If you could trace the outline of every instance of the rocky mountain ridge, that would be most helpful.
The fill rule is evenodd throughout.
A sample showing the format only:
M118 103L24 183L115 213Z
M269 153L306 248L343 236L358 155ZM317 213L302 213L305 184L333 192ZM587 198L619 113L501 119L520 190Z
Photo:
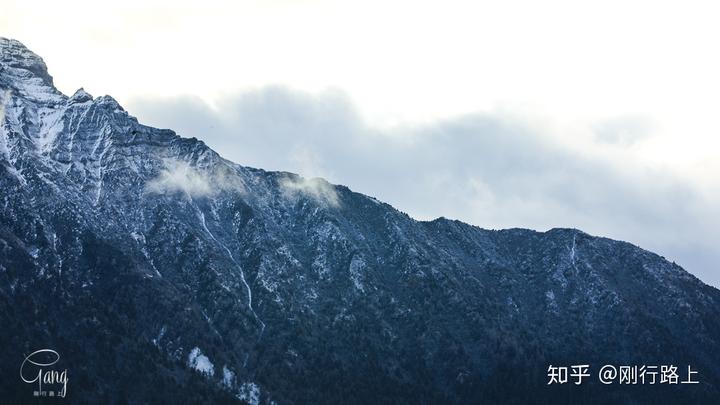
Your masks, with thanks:
M448 219L420 222L375 199L321 180L245 167L226 160L197 139L142 125L109 96L95 98L80 88L71 98L57 91L42 59L14 40L0 39L0 305L2 355L0 389L11 402L29 402L33 388L19 381L16 371L25 355L45 346L60 352L70 378L68 390L73 402L139 403L152 402L347 403L566 402L712 401L720 397L720 293L666 259L630 244L592 236L574 229L490 231ZM691 386L547 385L549 364L674 364L697 368L701 384Z

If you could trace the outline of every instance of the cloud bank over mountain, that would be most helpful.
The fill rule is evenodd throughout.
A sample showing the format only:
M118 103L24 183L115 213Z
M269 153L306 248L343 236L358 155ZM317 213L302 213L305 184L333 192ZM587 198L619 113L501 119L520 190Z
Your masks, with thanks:
M196 97L136 98L127 105L130 112L151 125L174 128L183 136L197 136L230 160L265 169L294 171L306 177L323 177L388 202L422 220L443 216L455 218L486 228L526 227L543 230L555 227L575 227L596 234L627 240L667 256L712 285L720 286L720 254L712 242L720 238L720 197L716 185L695 181L661 165L649 165L638 159L633 151L637 144L653 136L653 122L641 116L621 116L589 126L590 138L568 143L568 135L544 120L503 111L469 114L418 125L402 125L380 128L367 123L346 93L332 90L315 95L276 86L226 96L211 105Z

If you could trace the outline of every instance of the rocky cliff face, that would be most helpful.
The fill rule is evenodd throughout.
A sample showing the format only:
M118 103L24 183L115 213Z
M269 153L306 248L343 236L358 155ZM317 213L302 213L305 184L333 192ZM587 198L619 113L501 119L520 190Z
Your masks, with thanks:
M95 98L80 89L70 98L56 90L42 60L17 41L0 39L0 338L0 387L4 400L21 403L31 399L33 387L20 381L17 371L25 355L46 346L59 352L69 376L68 395L74 402L167 402L334 403L561 402L680 400L710 401L720 399L720 292L661 257L630 244L591 236L575 229L556 229L543 233L520 229L489 231L444 218L422 223L375 199L320 180L244 167L227 161L199 140L141 124L109 96ZM628 386L598 384L596 376L584 385L547 385L550 365L592 364L594 373L602 364L674 364L699 370L698 385Z

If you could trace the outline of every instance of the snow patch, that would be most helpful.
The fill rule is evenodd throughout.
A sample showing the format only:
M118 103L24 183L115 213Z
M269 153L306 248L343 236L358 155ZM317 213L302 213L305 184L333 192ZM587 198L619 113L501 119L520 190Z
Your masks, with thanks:
M11 94L12 96L11 90L7 89L8 90L5 90L0 98L0 124L4 121L5 113L5 105L11 98Z
M554 292L550 290L547 290L545 294L546 299L548 308L554 312L557 313L558 309L558 306Z
M85 92L84 88L80 88L72 95L68 101L68 102L72 104L77 103L85 103L93 101L93 96L86 91Z
M9 159L9 154L7 144L7 137L5 133L4 125L5 113L5 107L6 103L10 100L11 96L11 91L6 89L0 97L0 156L4 156Z
M234 386L236 380L236 376L234 372L225 365L223 367L223 378L222 382L226 387L231 388Z
M188 356L188 366L194 369L207 376L214 376L214 366L208 357L202 354L201 350L197 347L194 347Z
M572 263L573 267L575 265L576 251L576 235L573 235L572 245L570 249L570 259Z
M242 282L246 288L248 299L248 307L254 317L260 324L260 330L258 338L258 342L262 338L266 325L259 317L253 308L252 303L252 291L245 277L243 269L235 259L230 249L224 244L218 240L210 230L207 225L204 213L196 206L197 213L203 227L210 237L226 251L231 261L235 264L239 271Z
M64 123L63 118L65 113L65 109L55 109L51 108L43 111L42 128L40 135L35 141L38 148L41 152L45 152L49 151L55 141L64 129Z
M260 401L260 389L258 385L252 382L246 382L241 385L238 393L236 397L241 400L245 401L252 405L259 405Z
M350 276L355 288L359 291L364 292L364 285L362 281L363 275L362 273L364 268L366 267L365 261L359 256L353 256L349 268Z
M153 339L152 340L153 344L158 347L159 347L160 340L162 339L166 332L166 326L162 326L160 331L159 332L157 337Z
M322 253L316 257L313 262L311 268L322 278L324 278L330 274L330 268L327 262L327 258L325 254L326 253Z

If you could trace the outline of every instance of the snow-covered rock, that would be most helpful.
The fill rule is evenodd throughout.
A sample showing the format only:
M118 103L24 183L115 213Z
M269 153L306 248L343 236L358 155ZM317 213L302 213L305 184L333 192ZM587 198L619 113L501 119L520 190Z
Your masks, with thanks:
M188 355L188 366L196 370L205 375L210 377L214 376L214 366L208 357L203 354L201 350L197 346L190 351Z

